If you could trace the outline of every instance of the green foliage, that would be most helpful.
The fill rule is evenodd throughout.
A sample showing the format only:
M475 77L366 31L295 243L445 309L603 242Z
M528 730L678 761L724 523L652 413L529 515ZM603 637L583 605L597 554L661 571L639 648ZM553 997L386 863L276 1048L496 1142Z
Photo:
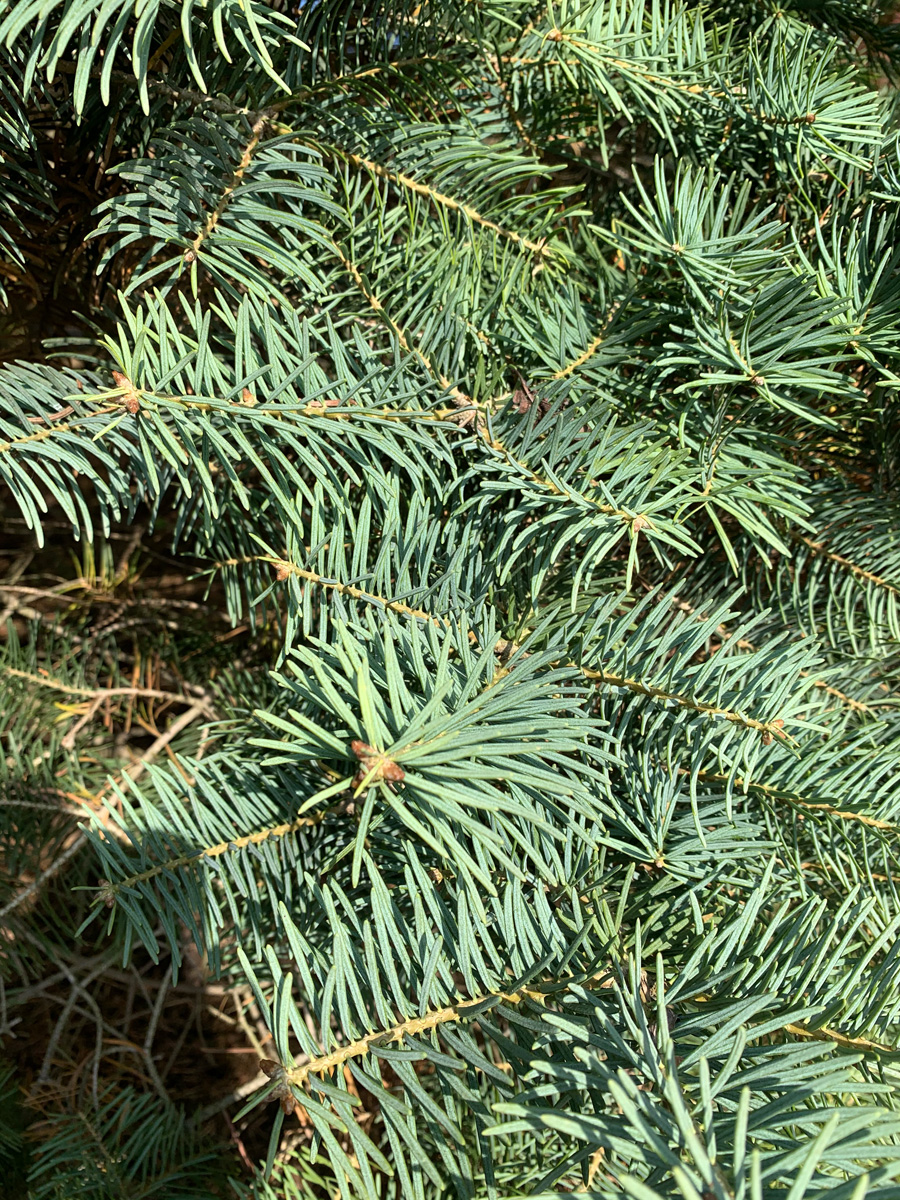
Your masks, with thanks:
M10 574L0 677L0 913L9 927L0 998L3 1052L46 960L72 990L51 1024L30 1099L50 1115L34 1123L28 1197L205 1196L495 1200L559 1196L757 1200L900 1195L900 900L900 685L898 107L892 85L900 60L891 5L844 0L776 6L604 0L541 6L516 0L131 5L10 0L1 8L0 269L14 310L41 235L66 208L58 145L91 166L91 225L67 269L84 282L90 351L65 328L42 360L3 363L0 459L5 504L38 547L81 539L80 577L30 589ZM137 1076L125 1085L108 1047L124 1043L90 988L136 961L238 997L242 1050L264 1051L264 1078L210 1101L168 1095L165 1076L193 1044L185 1030L160 1067L152 1046L170 978L157 979ZM98 1047L78 1067L75 1105L42 1093L69 1017L91 1011ZM135 548L164 535L166 562L199 581L189 599L141 590ZM204 1124L228 1106L233 1156L205 1150ZM267 1147L240 1141L268 1099ZM150 738L125 754L135 724Z
M101 1095L96 1113L59 1114L49 1120L40 1151L30 1171L30 1194L37 1200L55 1200L79 1195L92 1200L113 1200L124 1195L139 1196L165 1195L170 1200L210 1195L212 1156L194 1145L195 1138L180 1111L160 1103L158 1097L127 1092Z

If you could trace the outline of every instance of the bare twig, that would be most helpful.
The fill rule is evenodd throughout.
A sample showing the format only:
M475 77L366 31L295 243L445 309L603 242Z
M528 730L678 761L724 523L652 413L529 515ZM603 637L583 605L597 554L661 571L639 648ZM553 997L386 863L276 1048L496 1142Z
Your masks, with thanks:
M171 977L171 966L167 975L163 980L155 1001L152 1006L151 1015L142 1049L143 1057L154 1085L162 1099L167 1101L169 1097L158 1071L152 1053L153 1042L166 998L169 991L169 981Z
M11 568L4 582L7 586L16 584L34 558L35 550L31 548L20 555ZM8 620L17 609L17 601L13 599L9 601L0 614L0 630L5 628Z
M157 756L192 722L207 711L205 702L195 702L165 730L139 758L120 773L118 780L137 780ZM48 880L52 877L83 848L87 841L87 834L83 831L78 833L58 857L28 885L17 893L0 911L1 920L38 892ZM104 800L118 779L114 778L91 801L81 801L85 814L94 818L102 825L104 832L124 842L129 842L127 834L114 820ZM104 807L95 808L91 804Z
M241 1085L237 1089L200 1110L193 1117L190 1123L194 1126L199 1126L212 1117L237 1102L252 1094L268 1081L268 1077L261 1070L255 1077Z
M45 883L57 873L70 859L74 857L83 846L87 840L84 834L79 834L59 856L28 885L17 893L0 911L0 921L41 889Z

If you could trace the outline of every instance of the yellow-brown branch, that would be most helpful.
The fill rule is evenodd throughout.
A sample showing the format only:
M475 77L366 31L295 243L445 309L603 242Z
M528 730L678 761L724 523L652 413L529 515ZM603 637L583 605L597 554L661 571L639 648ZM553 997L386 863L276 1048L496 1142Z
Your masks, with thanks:
M736 711L722 708L710 703L697 700L684 694L668 692L664 689L633 678L612 673L604 669L593 670L582 667L580 670L584 677L607 686L618 687L649 698L670 701L686 709L705 715L719 718L738 725L777 737L785 738L782 727L774 721L764 722Z
M699 771L696 777L708 782L723 783L731 782L736 788L760 792L776 800L780 800L805 810L818 812L844 820L855 821L872 828L890 832L900 832L900 826L850 810L845 810L826 802L815 802L807 800L795 793L781 789L756 781L746 781L740 778L731 779L728 775L711 772ZM683 768L682 773L691 774L688 768Z
M98 416L120 411L120 405L105 405L99 409L95 409L88 413L83 414L75 420L63 423L54 423L33 433L7 441L0 440L0 454L7 453L27 445L41 442L56 435L71 432L86 421Z
M215 208L210 212L204 225L192 242L191 249L195 255L199 253L203 244L212 233L224 214L235 192L240 185L256 151L266 125L266 117L258 114L251 128L251 136L242 153L241 158L229 182L226 186Z
M814 554L823 557L847 570L856 577L864 580L889 592L894 595L900 596L900 588L892 584L883 578L836 553L828 550L824 544L815 542L808 538L801 536L797 539L803 544Z
M567 45L587 56L600 61L605 68L638 78L648 85L694 97L715 101L732 100L751 118L768 125L787 125L799 127L815 124L816 113L808 112L787 117L755 109L740 100L747 93L744 84L728 85L721 89L698 83L693 83L654 73L635 60L619 58L602 52L597 46L554 28L542 36L542 41L550 41L557 45ZM512 66L567 67L584 67L584 58L543 57L508 55L493 59L497 63L505 63Z
M170 702L197 704L197 699L180 693L163 691L158 689L129 686L92 688L88 688L71 685L52 677L33 674L13 667L3 666L2 670L4 674L24 680L38 686L72 695L82 696L86 698L103 700L116 697L158 699Z
M382 1043L401 1043L406 1036L414 1036L428 1032L448 1022L464 1020L467 1015L467 1009L474 1009L487 1002L517 1004L528 998L542 1002L546 993L533 989L523 989L513 993L489 993L471 1000L462 1001L431 1012L422 1017L413 1018L388 1028L371 1033L356 1041L315 1059L304 1065L284 1071L284 1078L294 1084L303 1085L310 1075L319 1075L341 1067L352 1059L368 1054L372 1046Z
M897 1048L889 1046L862 1038L852 1038L826 1026L811 1030L804 1025L791 1023L784 1026L784 1030L794 1036L808 1039L812 1039L834 1043L845 1049L868 1052L881 1053L897 1053Z
M600 331L584 350L571 362L554 373L552 378L558 380L566 378L576 371L594 355L602 344L616 313L621 305L621 301L616 301L611 307Z
M114 897L118 891L150 880L165 872L175 871L190 865L200 863L204 860L218 857L230 851L241 850L250 845L259 845L271 838L278 839L288 836L302 828L314 826L322 821L329 810L325 810L310 817L300 817L291 822L282 823L208 847L194 853L180 856L155 865L145 871L107 886L104 890L104 894Z
M669 692L664 689L602 669L597 670L578 666L570 662L567 666L595 684L621 688L655 699L666 700L704 715L717 717L774 736L785 738L782 728L775 721L766 722L677 693ZM286 560L263 556L242 559L226 560L216 563L217 567L232 566L254 561L270 563L285 575L294 574L314 584L390 610L400 614L427 621L441 628L451 628L451 622L447 619L355 587L326 579L317 573L298 567ZM470 632L470 640L475 635Z
M414 179L406 174L392 172L380 164L351 153L345 153L344 157L355 166L424 197L428 199L437 206L461 213L474 223L528 250L539 257L552 257L552 252L548 250L543 240L535 242L511 230L506 229L478 212L475 208Z

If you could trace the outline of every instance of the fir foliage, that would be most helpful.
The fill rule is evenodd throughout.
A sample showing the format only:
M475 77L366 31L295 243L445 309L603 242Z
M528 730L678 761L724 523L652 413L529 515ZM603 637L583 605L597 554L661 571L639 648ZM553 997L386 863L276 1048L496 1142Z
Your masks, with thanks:
M747 1200L900 1196L900 897L900 680L900 358L899 27L883 0L688 5L677 0L324 0L185 3L9 0L0 9L0 269L11 323L84 175L92 216L64 277L83 281L82 340L66 329L39 354L1 366L0 465L7 529L25 528L34 546L4 582L0 676L0 911L4 924L0 1036L13 1049L29 999L63 979L71 986L34 1079L0 1075L0 1163L25 1154L30 1199L218 1195L356 1200L485 1200L561 1196ZM185 973L239 996L238 1022L264 1056L258 1087L234 1092L229 1127L243 1156L213 1147L210 1121L229 1101L185 1104L163 1077L193 1047L189 1029L160 1068L151 1045L167 993ZM111 1067L115 1028L91 989L136 961L166 964L130 1081ZM173 563L205 584L192 601L139 591L130 555L155 530ZM98 1043L69 1104L47 1092L67 1021L95 1020ZM59 543L60 523L81 558L78 579L19 586L32 554ZM251 1163L236 1132L271 1099L268 1146ZM139 718L152 741L127 757L128 732Z

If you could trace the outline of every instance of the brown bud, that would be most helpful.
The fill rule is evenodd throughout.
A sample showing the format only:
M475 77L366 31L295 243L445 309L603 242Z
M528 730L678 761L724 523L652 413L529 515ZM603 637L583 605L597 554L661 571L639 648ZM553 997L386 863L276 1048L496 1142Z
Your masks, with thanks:
M122 398L122 404L130 414L135 415L140 411L140 406L137 394L131 382L126 375L121 372L116 370L112 370L112 374L114 382L117 388L126 389L126 393Z
M647 970L642 968L640 973L639 986L639 991L641 1002L644 1006L652 1003L655 998L656 992L656 986L651 983Z
M451 402L456 408L465 410L450 419L463 428L476 424L476 428L480 428L483 423L483 418L471 398L461 393L457 393L451 396Z
M278 1100L285 1115L291 1115L298 1106L285 1075L284 1066L279 1062L268 1059L261 1059L259 1062L260 1068L267 1077L279 1081L268 1098L269 1101Z
M290 567L284 563L280 563L277 568L276 575L276 581L283 581L287 579L291 573Z
M361 764L360 769L354 780L354 786L360 786L367 777L372 782L383 780L395 782L401 782L405 777L405 773L399 765L382 752L357 739L351 742L351 749Z
M640 865L644 872L648 874L656 874L663 871L666 865L662 855L658 855L653 862L643 862Z
M762 735L762 743L765 747L771 744L775 736L782 737L784 736L782 732L784 725L784 719L777 718L768 723L769 727L765 729Z
M547 33L546 38L553 42L561 42L564 37L563 32L556 27Z
M251 407L255 406L257 403L257 397L251 392L249 388L245 387L242 389L241 402L245 405Z
M183 262L188 265L194 262L197 256L193 249L189 249L185 251L183 258Z

